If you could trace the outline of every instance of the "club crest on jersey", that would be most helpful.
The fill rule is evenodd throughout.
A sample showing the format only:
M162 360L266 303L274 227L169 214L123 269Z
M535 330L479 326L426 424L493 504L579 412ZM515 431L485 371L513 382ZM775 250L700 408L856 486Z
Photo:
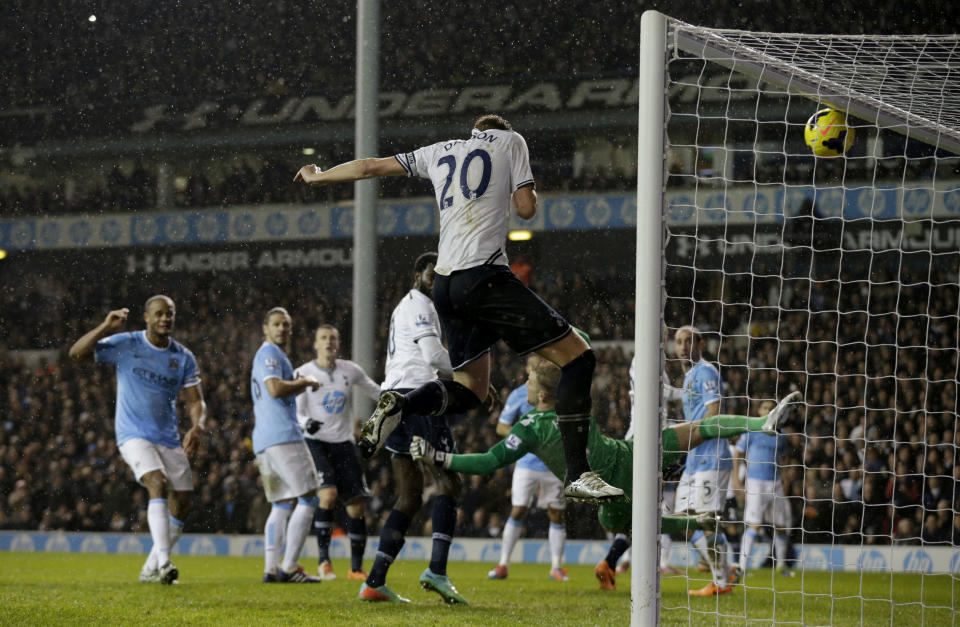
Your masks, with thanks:
M178 360L174 359L170 359L168 364L170 369L173 370L177 370L179 366L179 364Z

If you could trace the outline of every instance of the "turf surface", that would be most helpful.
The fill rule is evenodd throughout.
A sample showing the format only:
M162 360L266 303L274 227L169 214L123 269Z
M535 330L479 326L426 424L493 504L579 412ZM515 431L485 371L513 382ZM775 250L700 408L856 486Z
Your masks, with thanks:
M399 561L392 567L387 584L414 602L408 605L372 604L355 599L361 583L345 580L347 561L334 561L340 579L315 585L260 584L261 558L174 556L181 573L181 585L140 584L137 579L143 556L129 555L0 553L0 625L171 624L210 625L422 625L629 625L629 575L620 576L617 591L602 591L597 585L590 566L569 566L570 582L549 581L546 565L514 564L507 580L491 581L485 577L492 564L453 562L448 573L471 606L445 606L438 595L421 590L416 582L425 562ZM662 625L733 625L756 624L945 626L960 625L960 580L946 575L905 575L809 572L790 579L757 569L746 576L747 588L735 587L734 593L717 598L689 598L686 590L707 584L700 573L662 579Z

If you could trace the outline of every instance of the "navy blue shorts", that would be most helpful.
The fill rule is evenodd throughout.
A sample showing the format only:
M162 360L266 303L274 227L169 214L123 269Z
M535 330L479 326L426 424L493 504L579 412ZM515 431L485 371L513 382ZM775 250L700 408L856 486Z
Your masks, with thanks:
M450 425L450 420L445 416L404 415L403 419L397 427L388 437L384 447L395 456L410 457L409 449L413 436L420 436L432 445L436 450L446 452L455 452L455 443ZM395 392L404 393L409 392L411 389L399 389Z
M497 340L502 339L514 351L521 355L535 351L565 337L572 329L565 319L518 279L505 265L486 265L454 272L450 276L436 275L433 293L433 301L440 318L452 365L455 370L483 355Z
M331 443L309 438L305 438L319 476L321 488L335 487L338 492L338 498L347 503L359 497L365 497L369 496L367 485L360 466L356 445L349 441Z

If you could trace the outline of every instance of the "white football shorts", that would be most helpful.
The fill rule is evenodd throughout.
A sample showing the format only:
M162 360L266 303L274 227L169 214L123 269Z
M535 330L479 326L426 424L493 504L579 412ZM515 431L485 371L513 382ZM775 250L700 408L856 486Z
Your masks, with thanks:
M723 511L731 470L705 470L694 473L683 472L677 488L675 510L678 514L689 511L697 513L718 513Z
M173 491L192 491L194 487L192 473L187 457L183 448L179 447L172 448L156 444L141 438L133 438L124 442L119 448L122 457L133 472L138 482L145 474L157 470L161 470Z
M272 503L296 498L306 495L312 495L321 485L312 457L304 440L272 445L255 456L262 480L267 501Z
M563 482L550 472L546 471L538 471L526 468L515 468L512 479L511 502L512 506L530 507L535 496L538 507L546 509L565 510L566 500L563 496Z
M778 480L767 480L747 478L744 517L744 523L748 525L759 525L766 521L779 528L790 528L792 518L788 501L784 495L782 482Z

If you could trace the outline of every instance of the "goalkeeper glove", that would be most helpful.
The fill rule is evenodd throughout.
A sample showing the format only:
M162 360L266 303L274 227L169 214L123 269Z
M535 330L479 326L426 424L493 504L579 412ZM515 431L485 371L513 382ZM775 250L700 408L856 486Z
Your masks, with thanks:
M428 442L419 436L413 436L409 451L414 461L421 461L449 468L451 459L451 455L442 451L438 451Z

